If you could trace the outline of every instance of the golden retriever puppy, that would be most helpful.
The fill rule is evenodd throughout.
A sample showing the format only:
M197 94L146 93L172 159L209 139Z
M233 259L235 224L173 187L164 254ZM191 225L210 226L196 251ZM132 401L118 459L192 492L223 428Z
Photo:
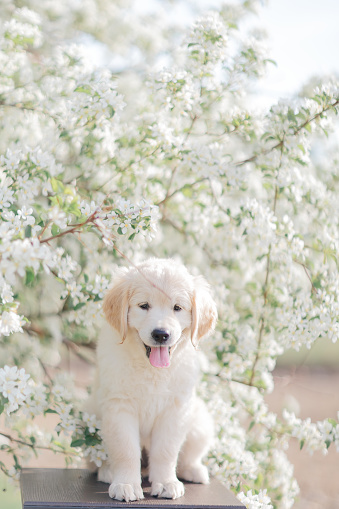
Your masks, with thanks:
M216 306L210 294L208 286L203 278L190 275L185 267L172 260L160 259L150 259L137 267L121 270L115 278L113 285L104 298L103 307L107 322L99 338L97 349L97 373L95 385L87 409L102 419L102 435L109 458L98 471L99 480L110 484L109 496L118 500L132 501L144 498L141 483L141 454L143 450L147 452L152 495L172 499L178 498L184 494L184 485L176 477L198 483L208 483L208 471L201 461L208 450L213 436L213 423L203 402L196 396L195 387L199 377L199 364L196 346L199 340L213 330L217 317Z

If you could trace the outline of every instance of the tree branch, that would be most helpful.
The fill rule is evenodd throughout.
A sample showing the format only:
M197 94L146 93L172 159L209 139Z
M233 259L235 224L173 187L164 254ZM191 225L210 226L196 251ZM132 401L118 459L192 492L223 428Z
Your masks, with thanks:
M71 451L68 452L61 448L59 449L55 449L51 447L45 446L41 446L19 439L17 439L6 433L0 431L0 435L4 437L14 443L29 447L33 450L37 449L50 451L54 453L61 453L66 455L77 456L79 454Z

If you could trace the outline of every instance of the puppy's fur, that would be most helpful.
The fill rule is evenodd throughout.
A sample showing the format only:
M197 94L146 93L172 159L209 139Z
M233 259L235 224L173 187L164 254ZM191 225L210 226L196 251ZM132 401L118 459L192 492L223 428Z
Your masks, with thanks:
M213 424L204 404L195 394L195 386L199 378L199 365L196 347L199 340L213 330L217 317L216 307L204 278L191 276L184 267L172 260L151 259L134 268L121 270L114 280L114 285L105 296L103 307L107 322L99 339L97 351L97 374L93 392L86 409L102 419L102 433L109 459L98 471L99 480L110 483L109 496L118 500L132 501L144 498L141 483L141 450L147 450L149 462L149 477L152 495L174 499L184 494L184 487L177 477L199 483L208 483L208 472L201 462L209 447L213 434Z

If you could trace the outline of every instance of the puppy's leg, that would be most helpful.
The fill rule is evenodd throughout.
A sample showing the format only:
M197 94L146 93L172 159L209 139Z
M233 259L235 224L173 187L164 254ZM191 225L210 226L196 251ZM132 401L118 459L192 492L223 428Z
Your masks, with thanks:
M207 467L202 464L202 459L207 453L213 439L213 422L203 401L197 398L192 413L192 418L187 436L179 455L177 471L178 477L191 482L209 484L209 476Z
M183 422L180 422L180 415L176 416L175 408L171 407L158 418L152 432L151 443L149 453L149 479L152 484L151 495L164 498L175 499L184 495L184 484L178 480L176 474L176 466L180 448L185 438L185 427Z
M139 438L139 428L137 416L133 409L125 402L118 400L114 400L108 408L103 412L102 425L102 433L108 456L109 468L105 467L99 471L99 480L106 482L110 482L109 493L109 497L119 500L123 500L127 502L138 500L144 498L141 486L140 460L141 454Z

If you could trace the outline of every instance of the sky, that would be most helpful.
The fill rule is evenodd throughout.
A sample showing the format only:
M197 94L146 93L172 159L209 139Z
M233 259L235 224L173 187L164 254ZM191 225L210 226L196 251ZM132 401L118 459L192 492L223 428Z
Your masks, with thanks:
M268 75L260 83L261 94L265 95L269 103L278 98L289 97L298 91L303 84L311 77L317 75L327 75L336 73L339 78L339 0L270 0L267 6L261 9L258 18L252 18L251 22L253 26L261 27L266 30L272 59L276 61L277 67L270 65Z

